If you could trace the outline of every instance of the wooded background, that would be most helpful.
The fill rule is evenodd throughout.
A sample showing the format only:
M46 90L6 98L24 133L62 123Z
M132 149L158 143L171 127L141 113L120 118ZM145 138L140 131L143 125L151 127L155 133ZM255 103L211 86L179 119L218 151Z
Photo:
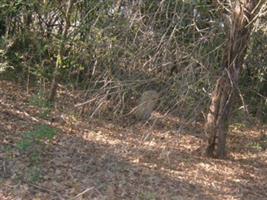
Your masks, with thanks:
M267 91L267 50L266 46L267 34L266 6L264 1L232 1L164 0L158 1L142 0L138 1L118 0L94 0L86 1L70 0L66 1L28 0L1 0L0 11L0 64L1 78L14 79L23 84L28 88L32 86L39 88L39 93L45 96L49 102L55 103L57 94L58 86L65 87L73 91L80 91L79 95L74 103L80 114L84 115L104 117L108 115L115 118L128 116L137 100L144 90L152 89L160 92L160 100L156 110L164 114L170 114L178 116L188 121L206 122L209 108L212 91L216 89L215 84L229 68L231 73L237 73L230 70L232 63L238 62L238 77L233 86L225 87L234 93L236 97L230 102L232 116L231 121L251 121L266 122L267 116L267 105L266 101ZM233 79L228 79L226 74L226 82L230 83ZM226 121L231 116L226 114ZM220 112L224 113L225 107Z

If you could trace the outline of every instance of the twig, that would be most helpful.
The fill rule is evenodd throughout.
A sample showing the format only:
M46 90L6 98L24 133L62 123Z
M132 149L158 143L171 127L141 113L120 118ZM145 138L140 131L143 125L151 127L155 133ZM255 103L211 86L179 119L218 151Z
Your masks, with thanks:
M90 187L86 189L85 190L78 194L74 197L70 200L72 200L76 199L86 193L94 189L96 187Z

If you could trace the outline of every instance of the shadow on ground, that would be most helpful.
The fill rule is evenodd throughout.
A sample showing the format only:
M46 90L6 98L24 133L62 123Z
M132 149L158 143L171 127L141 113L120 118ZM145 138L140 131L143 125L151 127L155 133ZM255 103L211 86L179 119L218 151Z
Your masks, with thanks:
M66 120L56 120L51 126L50 121L39 118L37 114L38 109L31 107L27 104L27 96L20 92L11 93L9 88L5 88L7 91L0 101L0 198L5 199L94 199L196 199L214 200L221 199L266 199L267 184L266 161L263 156L257 153L233 151L229 160L216 160L203 157L198 151L203 141L203 136L198 136L199 132L189 133L194 129L188 129L183 132L177 132L174 126L145 126L138 124L128 127L120 126L109 121L99 121L95 120L87 121L82 120L74 122ZM22 152L17 148L17 144L23 137L26 131L33 129L38 124L46 124L58 130L58 134L51 142L45 141L44 145L37 145L28 152ZM61 113L52 113L57 117Z

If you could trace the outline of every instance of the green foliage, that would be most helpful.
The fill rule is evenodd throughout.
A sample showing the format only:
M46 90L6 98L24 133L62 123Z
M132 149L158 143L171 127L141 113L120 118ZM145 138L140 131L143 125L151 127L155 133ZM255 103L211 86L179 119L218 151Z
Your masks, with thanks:
M262 150L266 150L267 148L267 135L263 135L260 142L260 147L261 145Z
M20 150L22 154L26 154L28 159L30 163L30 167L26 169L25 174L23 175L25 179L31 182L36 182L40 180L42 172L42 168L41 161L42 150L47 141L51 141L54 137L56 134L56 130L46 125L39 125L41 126L37 126L34 130L24 133L23 137L20 142L18 142L16 146Z
M221 69L227 31L223 25L222 7L215 7L211 1L192 0L180 1L169 0L161 1L153 1L147 0L134 2L128 1L121 1L121 5L117 6L113 0L102 1L96 0L75 2L70 12L70 26L62 45L62 33L64 29L66 10L66 1L13 0L15 1L2 0L0 7L0 29L5 35L2 39L4 53L0 62L0 69L13 73L13 79L28 80L32 84L50 82L55 66L59 66L58 73L58 81L68 86L88 91L85 98L92 97L92 105L96 106L108 96L109 101L114 112L124 114L129 111L127 105L147 87L167 91L161 101L160 111L173 110L183 115L189 116L193 113L200 113L207 108L209 94L212 89L212 83ZM242 91L253 115L261 112L261 118L266 118L267 105L265 100L259 96L266 96L266 65L265 52L266 34L258 32L254 37L247 59L247 64L251 73L242 77L241 86ZM50 109L41 94L33 96L31 104L45 109L41 114L41 118L49 118ZM60 47L64 46L62 55L58 58ZM174 68L175 73L169 73Z
M267 135L265 135L263 134L259 139L258 141L251 142L248 146L256 151L265 151L267 148Z
M249 147L257 151L262 151L263 149L260 143L256 142L254 142L250 144Z
M29 104L37 107L40 108L41 112L40 114L39 112L39 117L45 119L49 119L49 117L51 113L53 106L51 102L47 101L46 97L45 99L45 94L41 91L38 92L38 93L32 96L31 97Z
M23 138L17 145L18 148L23 152L31 150L34 152L34 151L39 150L35 148L36 146L37 145L44 144L44 141L48 140L49 141L53 139L53 138L56 134L56 130L46 125L40 125L42 126L38 126L35 130L24 133L24 137Z
M46 125L42 125L37 128L37 130L30 132L28 132L28 136L33 138L34 137L38 140L52 140L53 138L56 134L56 130Z
M27 151L33 144L32 145L33 141L29 139L23 139L22 141L17 144L17 147L22 151Z
M27 177L25 178L29 180L28 181L33 183L38 182L39 182L42 177L42 171L40 166L36 165L33 166L27 169L25 176Z
M260 29L252 35L252 39L248 54L246 61L246 67L242 77L241 76L240 84L241 90L244 97L245 101L248 105L249 110L252 115L260 119L265 123L267 119L267 98L266 100L267 94L267 56L266 58L267 50L266 46L267 36L267 32Z
M32 96L29 103L31 103L29 104L40 108L45 108L50 109L52 107L51 103L46 100L45 97L44 93L41 91L40 90L37 94Z
M0 50L0 75L3 74L9 70L13 70L14 68L13 66L9 65L9 63L7 61L6 54L5 56L5 51L1 49Z

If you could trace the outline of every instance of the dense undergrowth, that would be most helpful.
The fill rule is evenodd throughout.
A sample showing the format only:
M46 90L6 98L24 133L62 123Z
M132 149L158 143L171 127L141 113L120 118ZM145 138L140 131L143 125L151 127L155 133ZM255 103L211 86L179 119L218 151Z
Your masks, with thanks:
M62 87L66 87L71 90L85 91L79 97L79 102L74 102L80 113L92 116L96 114L104 116L111 112L114 118L126 115L131 112L137 100L145 90L152 89L157 90L160 94L160 100L157 110L164 114L172 114L191 120L205 120L210 96L215 81L221 70L222 58L226 38L227 28L225 19L220 15L223 9L206 2L172 1L164 1L160 3L151 1L123 2L116 4L111 1L100 2L96 1L70 1L72 5L67 16L68 4L61 2L17 1L12 2L3 1L1 12L1 31L0 48L1 78L9 78L25 84L27 88L33 85L37 87L40 95L47 98L55 67L58 66L58 80ZM255 29L246 60L236 103L235 116L243 118L247 116L263 121L267 118L266 91L266 50L264 41L266 41L265 18L263 18ZM63 37L65 25L69 24ZM63 52L59 51L63 46Z

